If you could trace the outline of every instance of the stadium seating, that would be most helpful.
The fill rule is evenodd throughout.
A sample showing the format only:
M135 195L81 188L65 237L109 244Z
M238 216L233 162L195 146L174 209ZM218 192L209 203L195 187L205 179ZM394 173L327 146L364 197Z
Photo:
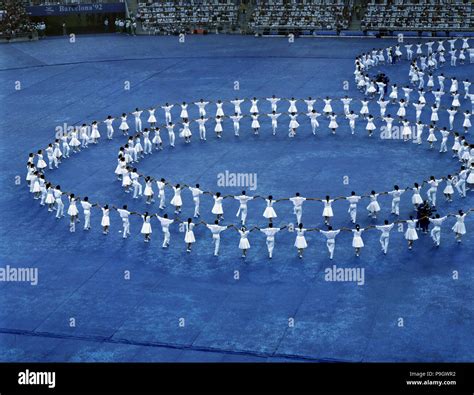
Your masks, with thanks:
M11 39L30 36L32 38L36 33L35 25L31 22L22 3L18 1L2 1L0 4L1 15L0 22L0 39Z
M138 6L137 19L142 23L142 28L145 32L157 34L167 34L198 29L203 29L207 30L216 29L227 31L234 29L237 23L238 17L238 6L233 0L208 0L201 2L194 2L178 0L169 0L165 1L157 1L139 2Z
M304 0L299 3L281 0L272 1L268 0L259 0L256 4L252 15L248 24L252 30L257 32L263 29L285 29L294 31L297 30L339 30L348 28L352 6L352 2L345 2L342 0L331 1L327 0Z
M372 0L368 5L362 24L363 30L377 30L400 31L413 30L418 31L422 30L435 31L458 30L472 30L474 26L474 7L472 1L449 0L439 1L430 0L417 3L413 1L401 0L382 0L382 2L376 2Z

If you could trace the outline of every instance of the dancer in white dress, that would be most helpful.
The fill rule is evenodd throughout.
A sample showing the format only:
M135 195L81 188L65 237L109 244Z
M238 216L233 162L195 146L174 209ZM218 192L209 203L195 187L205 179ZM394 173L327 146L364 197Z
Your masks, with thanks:
M300 126L297 120L298 114L294 112L293 112L289 114L290 119L289 126L289 137L294 137L296 134L297 128Z
M357 258L358 257L360 256L361 247L362 249L364 247L364 243L362 238L362 234L365 229L362 228L357 224L354 229L351 230L353 234L352 246L355 250L355 254Z
M186 244L187 248L186 247L186 252L189 253L191 252L192 244L196 241L193 229L197 225L193 223L191 218L188 218L187 222L183 222L184 227L185 231L185 236L184 240Z
M413 218L413 216L410 216L410 220L402 221L407 223L407 229L405 233L405 238L408 242L408 248L411 250L413 246L414 241L418 240L418 236L416 228L418 221L418 220Z
M441 234L441 227L443 223L447 218L447 216L442 217L438 214L433 218L429 218L430 223L432 223L433 227L430 233L431 238L432 238L434 243L438 248L440 246Z
M148 212L145 212L144 214L140 216L142 218L143 222L141 229L141 234L145 235L144 236L144 242L147 243L151 240L152 229L151 224L151 217Z
M191 139L192 133L189 126L189 122L187 118L185 118L182 123L183 127L183 128L180 133L180 137L182 137L185 139L185 143L187 143L187 144L191 142Z
M249 234L251 230L246 230L248 229L244 226L243 226L239 229L234 226L233 226L238 232L240 236L239 244L239 248L242 252L242 258L246 258L247 252L247 251L250 247L250 244L248 238Z
M456 222L452 228L452 229L455 234L456 242L461 243L463 234L466 234L466 229L464 221L467 214L462 211L464 210L459 210L458 214L455 215L456 219Z
M446 178L446 185L443 191L443 193L447 202L452 202L452 198L454 193L454 186L456 182L456 180L449 174Z
M176 184L176 186L173 186L174 195L170 202L171 205L175 206L175 213L178 214L181 212L182 202L181 193L184 186L180 186L180 184Z
M152 185L153 183L150 177L148 176L146 177L145 178L145 188L143 194L146 198L146 204L150 204L154 202L154 193Z
M126 113L122 113L121 118L121 123L119 127L120 130L122 130L123 135L128 135L129 126L127 122L127 115Z
M376 193L376 192L372 190L370 196L370 202L368 206L367 205L368 215L375 219L377 215L377 214L381 209L379 204L377 200L379 195L383 194L387 194L385 193Z
M218 100L216 104L216 117L224 117L223 105L224 103L220 100Z
M149 115L147 121L151 127L154 127L157 121L155 115L155 108L150 108L148 109ZM167 123L171 121L171 117L170 116L170 121L166 121Z
M468 133L469 129L472 125L470 120L471 114L469 110L466 110L464 113L464 117L463 126L465 133Z
M223 121L220 115L216 116L215 121L216 122L215 129L214 128L217 137L220 138L222 137L222 130L223 132L222 121Z
M187 103L183 101L181 105L180 119L181 117L184 121L184 119L188 119L189 117L187 109L188 105Z
M331 129L333 134L336 134L336 131L338 127L338 124L336 120L337 119L337 115L335 113L331 113L333 114L329 115L330 120L329 125L329 129Z
M328 97L322 100L324 101L325 105L323 109L323 114L324 112L325 116L329 116L333 112L331 102L333 100Z
M251 105L250 112L252 114L257 113L258 115L259 111L257 104L259 100L258 99L254 97L254 98L249 101L251 101Z
M394 226L394 223L390 224L388 220L384 220L384 225L376 225L375 228L380 231L381 231L380 242L382 249L383 253L386 255L388 251L390 232Z
M296 229L296 237L294 245L297 248L298 256L301 260L303 257L303 253L304 249L306 249L308 245L305 237L305 233L308 229L304 228L302 223L300 223Z
M108 205L106 204L105 206L101 207L102 211L102 214L101 225L103 228L103 234L106 235L109 233L110 221L110 210Z
M296 99L293 97L287 101L289 101L289 106L288 113L298 113L298 111L296 105L297 99Z
M324 218L324 223L329 226L329 223L330 219L334 216L332 207L332 203L337 199L330 199L330 195L327 195L324 200L322 199L317 199L315 200L320 200L324 205L324 207L322 215Z
M412 204L414 205L414 209L417 210L419 205L423 203L423 199L421 197L421 191L422 187L417 183L414 183L414 187L412 189L413 193L412 198Z
M73 193L69 195L69 206L67 212L67 213L70 217L70 230L71 232L75 232L75 224L77 220L78 222L78 215L79 213L76 205L77 201L77 200L74 194Z
M256 135L260 134L259 133L260 124L258 120L259 116L259 115L257 112L253 112L251 115L252 119L252 123L251 126L254 131L255 136Z
M215 220L214 224L207 224L204 222L200 222L204 224L205 224L207 228L211 231L212 235L212 239L214 244L214 256L218 256L219 255L220 243L221 238L220 237L220 233L225 230L232 226L231 225L227 226L223 226L219 225L219 221Z
M273 218L275 218L278 216L277 215L273 207L273 205L276 201L277 200L273 200L273 196L271 194L266 200L265 198L266 203L266 207L264 211L263 216L269 220L269 222L273 222Z
M219 191L213 196L214 202L214 204L211 210L212 214L216 215L216 219L220 222L223 218L223 213L224 215L223 208L223 200L224 198Z
M158 127L157 126L154 130L154 136L152 140L153 145L154 143L155 150L163 150L163 146L162 139L160 133L160 128Z
M320 230L318 231L326 237L326 244L329 254L331 260L333 259L335 248L335 243L336 237L340 232L342 230L333 230L332 226L328 226L328 230L326 231Z

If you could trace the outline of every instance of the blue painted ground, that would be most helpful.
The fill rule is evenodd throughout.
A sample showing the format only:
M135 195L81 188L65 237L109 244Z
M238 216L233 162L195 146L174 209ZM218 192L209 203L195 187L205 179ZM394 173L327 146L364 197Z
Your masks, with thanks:
M267 261L264 236L252 232L250 253L245 263L240 257L237 234L231 229L223 234L220 258L213 258L210 233L201 227L196 228L197 242L191 254L186 254L182 235L175 226L169 251L161 250L161 232L155 222L152 243L143 244L139 220L132 219L132 238L123 242L119 219L113 214L111 233L106 237L100 233L100 214L94 211L91 232L69 233L67 219L58 221L32 199L24 183L15 186L15 175L24 179L27 154L52 141L57 125L75 125L158 103L259 96L307 97L344 96L343 81L350 81L350 95L360 97L353 84L353 58L363 51L392 44L390 40L352 39L301 39L290 45L285 39L223 36L189 37L181 45L176 37L123 37L113 36L79 36L73 44L62 38L1 46L1 179L0 266L38 267L40 284L0 283L0 361L264 361L309 360L366 361L473 361L473 216L466 220L468 232L461 246L456 245L451 229L452 220L444 227L442 245L438 250L424 234L409 253L402 233L393 231L388 257L380 253L377 231L366 232L362 256L355 259L349 233L338 236L335 260L330 261L321 235L308 233L309 246L302 261L296 257L293 232L278 234L274 260ZM217 188L217 174L225 171L258 173L257 194L287 197L298 191L307 196L344 195L391 189L395 182L404 187L433 175L438 177L458 170L458 163L425 147L367 137L360 122L357 136L350 136L346 122L342 122L337 136L329 136L325 119L318 137L310 136L308 121L304 121L295 140L287 139L287 120L283 120L277 137L270 136L268 120L262 120L261 136L251 136L249 120L243 121L240 140L234 139L231 124L224 124L224 139L216 141L210 125L208 143L199 143L195 127L193 144L186 146L180 140L175 150L166 149L138 164L140 172L228 193L238 193L241 188ZM103 203L124 204L142 212L149 208L125 195L113 176L118 148L124 141L118 134L113 142L106 142L75 156L47 176L64 189ZM325 282L324 270L332 265L365 268L365 284ZM306 226L322 226L322 208L319 202L306 202L304 216ZM453 212L474 206L471 195L447 205L440 194L439 212ZM405 83L409 67L404 61L401 66L380 66L394 82ZM249 225L264 225L262 200L249 203ZM335 203L335 226L350 226L346 203ZM443 73L464 78L473 76L473 66L446 67ZM294 220L290 206L279 202L276 207L281 223ZM226 223L235 222L236 203L225 201ZM185 191L183 218L193 213L189 191ZM210 221L211 202L205 197L201 209L204 219ZM402 200L402 218L411 214L408 192ZM361 226L374 222L367 219L364 200L359 209ZM381 220L390 215L389 199L383 196ZM131 280L124 280L125 270L131 271ZM124 91L125 80L131 83L130 91ZM15 81L20 81L22 90L15 91ZM69 327L70 318L76 319L76 327ZM234 91L234 82L239 81L240 91ZM397 326L399 318L404 318L404 327ZM179 318L185 318L184 328L179 326ZM294 328L288 325L289 318L294 318Z

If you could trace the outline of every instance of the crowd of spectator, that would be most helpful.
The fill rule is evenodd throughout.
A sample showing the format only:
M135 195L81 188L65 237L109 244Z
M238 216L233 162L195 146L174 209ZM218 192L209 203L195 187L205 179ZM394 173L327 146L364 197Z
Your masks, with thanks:
M293 0L259 0L256 4L252 15L250 19L249 26L255 31L266 28L275 29L287 28L292 29L342 30L348 28L350 21L352 2L345 2L342 0L314 0L306 1L304 0L297 2Z
M422 30L435 31L439 30L443 31L450 30L471 30L474 26L474 6L471 0L466 1L456 0L436 0L415 2L410 0L383 0L377 3L372 0L368 5L361 25L364 30L387 30L391 31L408 30Z
M159 34L172 34L197 29L213 30L218 29L226 29L230 30L236 27L239 8L235 0L203 0L199 2L178 0L154 1L150 1L138 3L138 18L141 22L143 30L150 33Z
M36 30L36 25L30 21L25 8L21 1L4 1L0 3L0 38L9 39L28 36L32 37Z

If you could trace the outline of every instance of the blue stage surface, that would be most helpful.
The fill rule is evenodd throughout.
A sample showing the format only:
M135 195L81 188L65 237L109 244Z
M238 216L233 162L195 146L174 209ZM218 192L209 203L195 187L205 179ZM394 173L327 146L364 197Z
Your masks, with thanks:
M277 235L273 260L268 260L264 234L252 231L247 259L240 258L238 233L231 229L223 232L220 257L214 257L210 231L201 226L196 227L196 243L187 255L183 235L176 226L172 227L170 249L162 250L162 231L155 220L151 243L143 243L140 217L131 219L131 238L122 240L120 217L113 211L109 236L102 235L99 210L92 211L92 229L85 233L80 222L75 233L69 233L69 218L57 220L30 195L25 181L27 156L53 141L57 126L73 126L168 102L189 101L278 96L286 98L361 96L353 82L354 56L369 50L394 45L395 40L350 38L298 39L291 43L285 38L258 38L250 36L187 36L183 44L175 37L84 35L71 44L66 37L0 46L1 124L0 266L39 268L38 285L0 281L0 361L381 361L472 361L474 357L473 305L474 214L466 218L467 233L459 246L454 239L452 217L443 226L441 247L436 248L428 235L422 235L410 252L402 233L393 229L387 257L380 250L378 230L366 231L361 257L355 258L349 231L338 235L334 261L329 259L323 237L317 231L306 234L309 246L300 261L293 246L296 234L283 231ZM308 119L301 116L297 138L289 139L287 117L280 118L278 134L272 137L269 118L261 116L260 136L253 136L248 117L241 122L240 138L234 138L231 121L225 120L222 140L215 139L214 122L207 122L208 142L201 142L194 123L192 144L186 145L178 136L176 148L170 149L166 130L161 131L165 149L142 160L136 166L141 173L228 194L239 194L243 188L217 186L219 173L257 173L257 189L247 194L291 198L297 190L303 196L348 196L352 190L360 194L391 190L395 183L405 188L432 176L440 177L459 171L459 164L449 153L439 155L439 140L434 149L398 140L380 140L378 131L369 139L365 130L366 121L358 120L357 134L351 136L347 121L340 117L337 136L330 135L327 120L321 117L318 135L313 137ZM125 143L116 120L114 141L107 141L105 127L101 125L102 142L64 161L59 169L45 173L50 181L94 202L128 206L137 211L159 212L157 202L151 206L124 193L114 174L119 146ZM325 270L333 266L365 268L365 284L325 281ZM456 192L453 203L446 203L442 195L443 183L438 192L438 211L443 214L474 207L473 190L462 200ZM367 199L360 201L358 215L362 227L390 219L390 197L379 197L382 210L376 221L366 215ZM396 84L408 84L408 61L374 68L370 73L385 72ZM307 202L304 206L304 227L324 227L321 202ZM249 202L248 226L265 226L263 199ZM334 227L352 227L345 200L334 202ZM456 75L459 81L473 77L474 65L442 68L445 75ZM278 226L295 220L290 203L277 202ZM237 223L238 201L224 200L225 224ZM201 205L202 220L212 222L212 198L204 196ZM183 191L183 219L193 215L193 207L190 191ZM402 196L401 219L412 214L411 191ZM167 190L167 213L172 216L171 190ZM261 114L269 112L269 103L259 102ZM197 118L197 107L190 104L190 118ZM457 115L456 130L462 131L462 116ZM157 109L158 124L164 122L163 110ZM430 111L426 106L422 120L428 124ZM440 111L440 124L447 124L447 114ZM180 113L175 105L172 118L177 123ZM388 112L395 116L398 106L390 105ZM342 103L334 101L334 109L341 113ZM370 108L379 116L378 106L371 101ZM288 102L280 102L281 111L287 112ZM354 100L352 107L358 112L361 102ZM224 105L226 115L232 113L232 105ZM414 108L410 103L409 118L414 120ZM344 90L344 82L349 80L349 91ZM446 94L442 105L451 104ZM207 108L214 117L215 105ZM462 109L471 109L464 99ZM242 110L248 114L248 100Z

